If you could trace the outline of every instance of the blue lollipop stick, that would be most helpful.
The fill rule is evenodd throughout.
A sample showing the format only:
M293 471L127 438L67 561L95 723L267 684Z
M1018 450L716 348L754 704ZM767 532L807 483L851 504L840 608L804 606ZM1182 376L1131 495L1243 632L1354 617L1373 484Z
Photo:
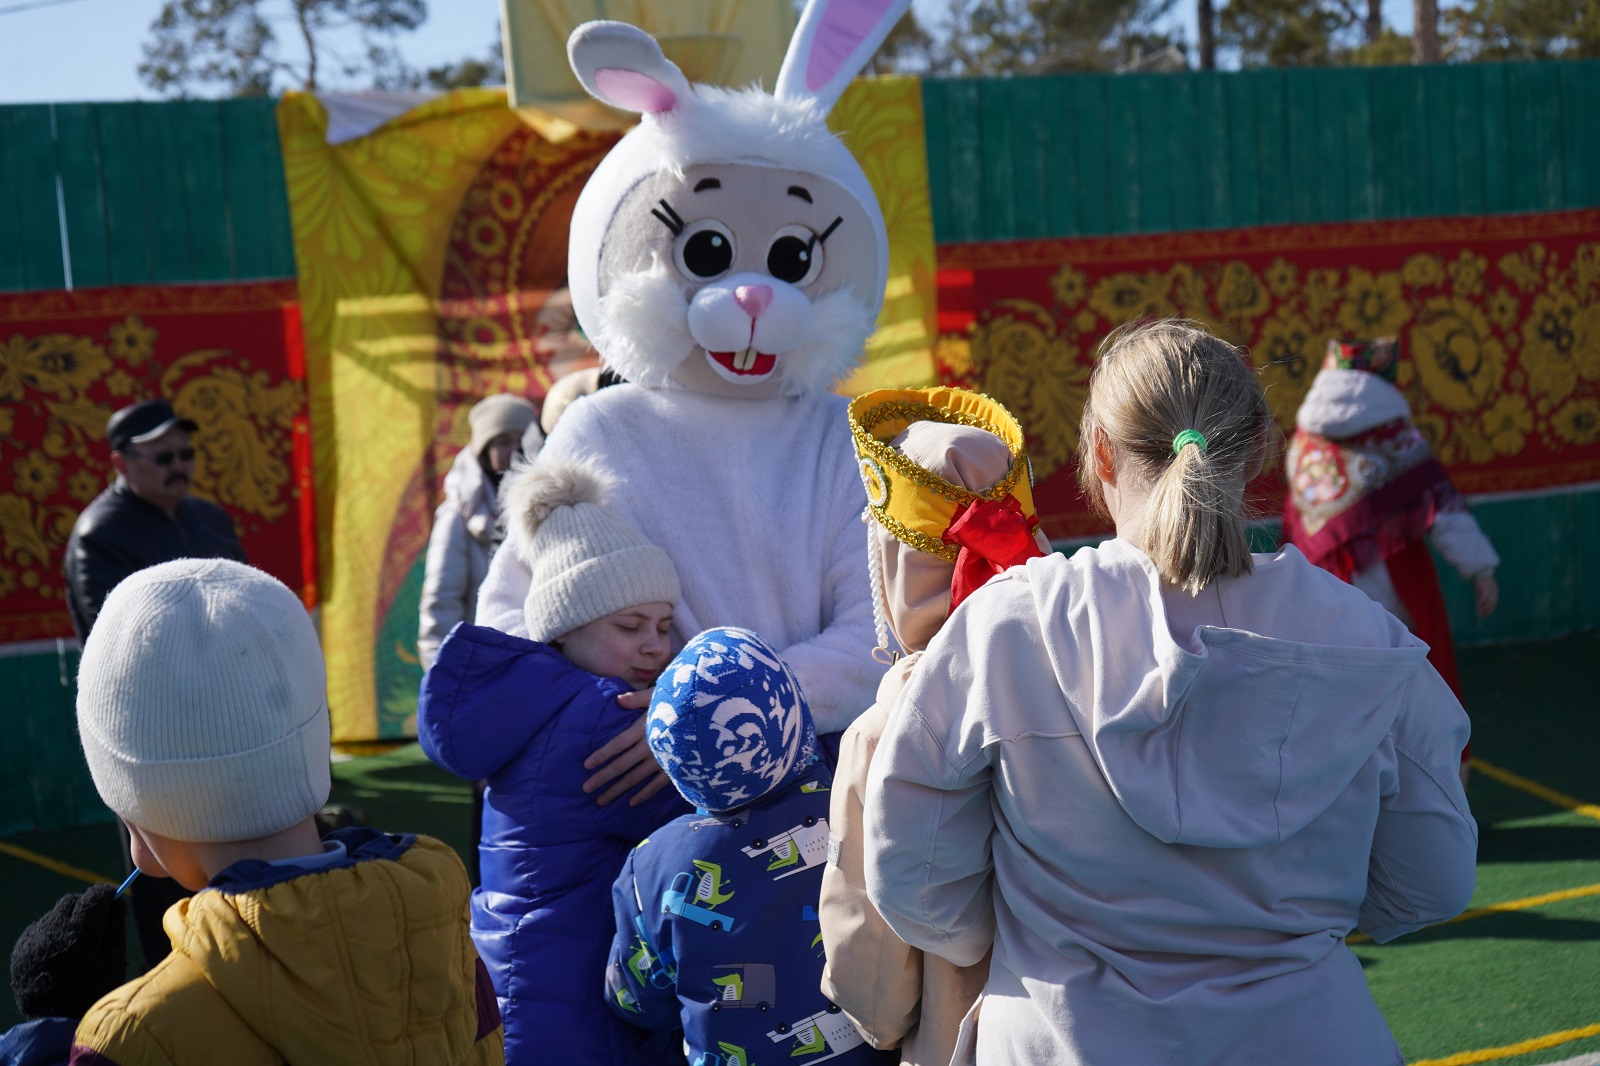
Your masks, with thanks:
M141 871L136 867L118 888L114 894L114 898L120 898L139 876Z

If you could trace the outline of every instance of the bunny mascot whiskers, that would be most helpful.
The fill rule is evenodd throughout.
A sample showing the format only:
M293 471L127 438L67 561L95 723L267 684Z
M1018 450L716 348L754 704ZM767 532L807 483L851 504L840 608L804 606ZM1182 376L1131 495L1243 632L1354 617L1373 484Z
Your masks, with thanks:
M827 112L909 5L909 0L813 0L802 16L773 93L690 85L647 33L617 22L580 25L569 40L569 58L585 90L612 107L641 114L641 121L600 163L578 199L571 224L569 279L576 316L607 364L628 382L589 396L568 410L537 462L581 458L599 465L618 482L610 505L668 553L683 581L673 632L675 645L712 626L738 626L758 632L779 650L803 688L820 732L838 732L870 703L880 667L867 655L874 639L862 511L865 503L842 398L828 390L858 362L882 302L889 252L883 215L859 163L825 124ZM506 487L507 541L480 593L479 623L518 635L530 579L518 485L525 474L511 474Z

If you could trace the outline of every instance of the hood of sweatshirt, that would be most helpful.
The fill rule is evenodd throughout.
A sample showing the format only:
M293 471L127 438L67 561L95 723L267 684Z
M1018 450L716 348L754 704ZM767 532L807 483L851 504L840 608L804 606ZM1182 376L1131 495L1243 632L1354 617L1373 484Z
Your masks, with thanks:
M1319 372L1296 414L1297 428L1334 440L1348 438L1397 419L1410 418L1410 409L1405 397L1396 386L1373 373L1361 370L1327 367Z
M1148 555L1115 539L1055 566L1034 560L1024 571L1046 633L1068 628L1072 639L1046 642L1054 675L1109 786L1125 811L1141 828L1163 842L1226 848L1261 847L1283 841L1305 827L1335 801L1390 731L1402 706L1406 684L1426 663L1427 648L1364 594L1313 566L1292 546L1276 556L1258 556L1252 576L1216 581L1199 595L1216 595L1230 628L1199 624L1176 640L1165 605L1168 592Z
M211 887L169 910L163 923L177 953L186 957L248 1027L288 1062L347 1063L460 1063L468 1060L479 1037L496 1023L492 990L485 997L466 917L470 888L459 857L439 840L356 829L334 835L346 846L347 861L320 871L300 872L259 862L238 863L218 875Z

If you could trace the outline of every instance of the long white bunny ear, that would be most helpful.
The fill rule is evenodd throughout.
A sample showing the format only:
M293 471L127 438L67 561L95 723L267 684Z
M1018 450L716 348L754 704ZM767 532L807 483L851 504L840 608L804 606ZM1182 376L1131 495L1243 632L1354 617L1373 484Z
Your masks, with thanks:
M911 6L911 0L809 0L800 20L777 79L775 94L779 99L796 102L812 100L823 113L830 111L852 78L862 70L895 25Z
M677 67L665 57L654 37L633 26L615 21L590 21L574 29L568 41L569 62L584 89L601 102L624 111L653 114L670 111L688 98L691 90L688 81Z

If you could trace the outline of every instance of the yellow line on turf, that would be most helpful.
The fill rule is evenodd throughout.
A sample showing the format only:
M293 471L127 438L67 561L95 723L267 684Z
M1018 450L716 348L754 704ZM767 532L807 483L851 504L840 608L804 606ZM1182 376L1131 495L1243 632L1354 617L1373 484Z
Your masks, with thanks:
M1472 768L1497 781L1589 818L1600 820L1600 806L1584 802L1512 772L1493 765L1478 758L1471 758L1470 763Z
M92 884L101 883L117 884L117 881L12 844L0 842L0 854L5 854L39 866L56 873Z
M1600 883L1579 887L1467 910L1455 917L1425 928L1435 928L1493 914L1517 911L1569 900L1600 895ZM1347 943L1364 943L1370 941L1370 937L1360 933L1351 933L1347 939Z
M1459 1053L1440 1058L1413 1061L1409 1066L1464 1066L1518 1056L1557 1046L1561 1044L1600 1035L1600 1023L1581 1028L1556 1032L1502 1047L1481 1049Z

